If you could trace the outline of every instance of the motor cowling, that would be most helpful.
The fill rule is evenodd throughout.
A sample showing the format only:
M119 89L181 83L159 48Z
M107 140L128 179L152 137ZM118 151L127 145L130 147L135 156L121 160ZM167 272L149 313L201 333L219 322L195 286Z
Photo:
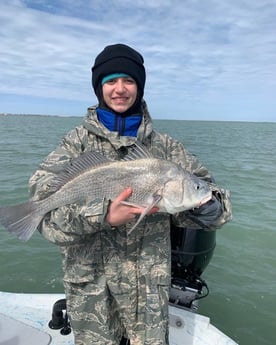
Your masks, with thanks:
M208 231L201 229L193 229L178 227L171 225L171 278L170 301L171 303L190 308L196 308L195 301L208 295L208 287L206 283L201 277L202 274L212 259L216 244L216 231ZM206 288L207 294L202 291Z

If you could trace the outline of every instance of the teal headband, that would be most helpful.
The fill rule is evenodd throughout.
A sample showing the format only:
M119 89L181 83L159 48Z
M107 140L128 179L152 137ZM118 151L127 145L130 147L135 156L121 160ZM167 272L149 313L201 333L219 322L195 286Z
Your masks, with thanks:
M115 74L110 74L106 76L102 79L101 85L102 85L108 81L112 79L114 79L122 77L131 77L127 74L123 73L113 73Z

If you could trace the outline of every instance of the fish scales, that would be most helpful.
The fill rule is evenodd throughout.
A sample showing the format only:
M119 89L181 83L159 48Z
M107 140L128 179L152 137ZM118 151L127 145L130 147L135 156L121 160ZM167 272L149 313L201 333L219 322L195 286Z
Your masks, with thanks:
M154 206L158 207L160 212L175 213L197 207L211 198L212 194L208 184L185 170L178 165L170 161L151 157L139 146L135 148L120 161L111 161L96 152L88 152L70 162L64 172L60 173L49 185L49 195L39 201L30 200L22 204L4 207L0 207L0 223L19 238L24 241L28 240L36 229L46 213L62 206L76 203L82 205L101 199L114 200L126 187L130 187L134 190L131 196L125 203L144 208L144 211L132 229L132 231ZM141 158L141 153L146 155Z
M137 161L121 162L121 161L109 163L94 169L92 168L75 177L50 196L43 206L42 214L66 204L79 203L88 203L96 199L102 199L104 198L112 200L123 190L128 187L133 187L133 194L128 200L142 205L146 198L151 194L161 189L166 180L166 172L165 168L171 168L171 164L167 167L166 161L154 159L142 159Z

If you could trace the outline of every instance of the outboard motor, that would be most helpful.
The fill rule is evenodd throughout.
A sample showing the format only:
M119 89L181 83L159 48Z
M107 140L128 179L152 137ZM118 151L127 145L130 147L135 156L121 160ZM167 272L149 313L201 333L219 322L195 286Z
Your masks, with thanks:
M211 260L216 244L216 231L206 231L202 229L191 229L178 227L171 225L171 278L170 303L176 305L196 310L197 309L197 305L196 301L207 296L209 292L207 284L201 277L201 275Z

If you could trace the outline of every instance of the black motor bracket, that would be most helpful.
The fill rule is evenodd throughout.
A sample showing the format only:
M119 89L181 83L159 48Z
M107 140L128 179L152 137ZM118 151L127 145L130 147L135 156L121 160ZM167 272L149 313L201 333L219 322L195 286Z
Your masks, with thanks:
M66 308L66 299L60 299L54 303L52 310L52 318L49 322L48 325L50 329L56 330L60 329L60 333L63 335L67 335L71 333L71 328Z

